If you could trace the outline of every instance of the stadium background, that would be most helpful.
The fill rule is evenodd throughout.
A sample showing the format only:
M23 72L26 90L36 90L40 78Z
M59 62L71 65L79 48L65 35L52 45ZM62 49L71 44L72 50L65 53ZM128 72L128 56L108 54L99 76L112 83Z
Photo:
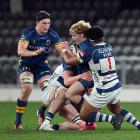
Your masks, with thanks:
M140 140L140 134L135 127L127 123L123 122L121 131L114 132L111 125L107 123L97 123L97 131L86 131L84 132L72 131L46 132L32 131L37 125L36 112L40 105L40 102L29 102L23 121L24 131L15 131L10 129L14 122L15 118L15 114L16 100L20 92L19 83L17 75L17 71L18 57L16 53L18 37L23 29L31 25L34 25L35 15L40 10L46 10L52 14L52 25L55 30L58 31L63 40L68 39L69 41L68 29L74 22L83 19L90 22L94 25L96 24L102 26L105 31L105 40L112 45L117 56L117 71L124 87L121 93L121 101L132 101L129 103L121 103L122 107L126 108L134 114L140 120L139 106L140 107L140 46L140 8L138 0L0 0L0 140L47 140L94 140L92 139L101 140ZM49 58L50 63L53 68L52 71L60 63L61 59L54 55L55 51L51 51ZM30 98L31 101L40 101L40 91L36 86ZM56 116L54 122L62 122L62 117ZM106 108L101 111L111 114ZM133 103L131 102L137 101L137 103Z
M93 25L98 25L104 28L105 34L105 41L112 45L116 54L117 64L117 71L120 79L124 87L121 96L122 101L140 101L140 11L139 6L137 0L72 0L59 0L55 1L51 0L1 0L0 3L0 101L15 101L20 91L19 88L19 84L17 72L18 58L16 51L18 38L23 29L30 26L35 25L35 17L36 13L40 10L47 10L52 16L52 26L59 34L62 38L62 40L69 39L68 30L71 25L75 22L82 19L88 21ZM49 56L49 61L53 71L57 65L62 61L57 55L55 51L50 51ZM40 100L40 91L36 86L33 92L34 92L30 98L30 100L35 101Z

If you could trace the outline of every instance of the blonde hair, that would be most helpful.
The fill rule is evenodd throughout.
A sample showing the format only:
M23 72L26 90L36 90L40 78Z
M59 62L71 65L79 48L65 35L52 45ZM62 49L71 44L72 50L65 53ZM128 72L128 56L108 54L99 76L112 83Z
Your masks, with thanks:
M86 22L82 20L78 21L77 23L73 24L69 30L70 35L74 34L83 33L89 29L90 27L91 29L91 26L89 22Z

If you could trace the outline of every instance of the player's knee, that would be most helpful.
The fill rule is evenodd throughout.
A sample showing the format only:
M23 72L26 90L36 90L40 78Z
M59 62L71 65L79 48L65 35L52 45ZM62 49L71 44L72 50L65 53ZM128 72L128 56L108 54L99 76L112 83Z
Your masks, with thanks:
M22 93L25 94L30 94L32 91L33 85L31 84L25 83L21 85Z
M66 88L62 87L59 87L57 90L56 95L55 93L55 97L63 99L65 99L65 96Z
M65 99L65 95L64 92L60 92L57 94L57 98L58 98L62 101L66 100Z
M72 94L71 92L67 91L66 93L65 91L65 96L67 99L71 99L73 95Z
M26 83L33 84L33 76L31 75L25 76L27 75L22 75L20 78L21 85L22 84Z

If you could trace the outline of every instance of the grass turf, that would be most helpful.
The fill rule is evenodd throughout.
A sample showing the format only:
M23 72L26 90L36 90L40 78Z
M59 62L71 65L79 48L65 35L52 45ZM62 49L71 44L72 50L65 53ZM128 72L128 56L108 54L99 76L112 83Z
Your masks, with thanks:
M23 117L23 122L24 130L20 131L12 130L11 128L14 123L15 117L15 109L16 103L6 102L0 102L0 140L140 140L140 131L130 124L123 122L122 127L122 129L118 131L113 131L112 129L112 125L108 123L97 123L97 129L94 131L57 131L53 132L43 131L37 131L33 130L37 125L36 116L36 112L39 107L40 103L29 103L25 113ZM140 112L139 114L140 103L122 103L122 107L126 108L130 111L140 120ZM54 120L54 122L61 122L64 120L58 116L56 116ZM111 114L106 108L101 111L105 113Z

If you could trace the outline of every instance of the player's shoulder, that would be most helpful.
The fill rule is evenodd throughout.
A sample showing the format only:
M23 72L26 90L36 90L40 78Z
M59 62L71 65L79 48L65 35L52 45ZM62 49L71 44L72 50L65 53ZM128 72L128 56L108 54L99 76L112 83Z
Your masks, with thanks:
M58 33L54 30L51 28L48 30L49 35L52 37L59 37Z
M111 51L112 50L112 46L110 44L103 42L104 43L97 44L92 48L97 49L95 48L100 49L101 49L105 51Z
M35 27L30 27L25 29L24 28L23 33L27 35L31 35L31 34L35 33Z
M92 44L90 40L88 39L84 40L84 41L80 43L80 48L84 49L88 49L93 46L92 45Z

